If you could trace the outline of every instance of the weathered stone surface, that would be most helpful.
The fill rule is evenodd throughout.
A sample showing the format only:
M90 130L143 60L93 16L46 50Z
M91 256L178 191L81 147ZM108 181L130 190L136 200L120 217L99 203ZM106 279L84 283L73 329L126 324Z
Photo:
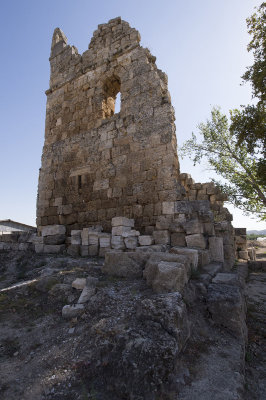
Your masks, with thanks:
M88 246L89 255L92 256L97 256L98 254L99 249L98 244L93 244Z
M72 245L69 245L67 249L67 253L72 256L79 256L80 252L80 245L76 245L70 244Z
M106 234L102 233L101 235L100 233L99 239L99 243L101 248L110 248L111 244L111 236L110 234Z
M170 235L168 230L157 230L153 232L153 236L155 244L170 244Z
M171 246L186 246L185 233L172 233L171 236Z
M120 250L125 249L125 247L124 240L122 236L112 236L111 241L111 246L113 249Z
M89 246L83 245L81 245L80 248L80 255L83 257L85 257L89 255Z
M237 274L233 273L219 273L212 279L212 283L220 284L233 285L239 286L240 284L240 282Z
M42 227L42 236L46 236L59 235L64 235L66 232L66 227L63 225L47 225Z
M142 275L144 266L149 256L149 253L135 252L124 252L116 251L112 250L112 251L105 253L105 260L104 265L101 270L106 274L120 277L130 277L128 278L137 277L141 277Z
M43 245L43 253L48 253L57 254L62 253L65 249L65 245Z
M66 239L66 236L63 234L55 234L57 235L46 236L41 239L43 239L43 243L47 245L57 245L64 244Z
M195 270L198 268L198 250L194 249L182 248L176 247L174 247L170 249L170 253L178 254L187 256L190 260L192 269Z
M182 224L183 228L187 235L203 233L203 226L198 219L194 219L187 221Z
M76 317L80 315L84 312L84 305L82 304L78 304L74 305L65 305L62 310L62 314L63 318L68 319L70 319Z
M88 244L91 245L97 245L98 247L99 239L99 233L95 232L96 233L89 232L88 237Z
M116 217L112 218L112 226L115 227L123 226L126 227L134 227L134 221L135 220L124 217Z
M198 250L198 258L199 256L198 262L198 266L201 267L207 265L211 262L210 254L209 250Z
M187 247L202 249L205 249L206 247L206 241L205 237L201 234L192 234L194 235L189 235L185 237L186 243L187 243Z
M154 242L154 240L152 236L148 235L140 235L138 238L138 239L140 246L149 246L153 244Z
M219 237L210 237L209 240L209 246L210 256L212 261L223 262L224 260L224 259L223 238Z
M143 275L146 280L148 285L152 286L152 289L157 293L173 292L178 291L182 291L187 281L187 276L184 265L176 262L172 262L160 261L159 263L153 264L150 263L144 270Z
M132 250L136 249L138 243L137 239L138 238L134 236L132 237L128 237L124 239L124 242L127 249L131 249Z
M128 226L114 226L112 229L112 235L115 236L119 236L125 234L123 233L127 233L130 232L131 228Z
M244 260L248 260L248 251L244 250L242 251L240 251L238 252L239 258Z
M84 286L85 288L86 282L86 278L76 278L72 283L72 287L79 290L83 290Z
M82 241L81 236L81 232L83 231L79 230L72 230L71 233L71 244L74 245L81 245Z

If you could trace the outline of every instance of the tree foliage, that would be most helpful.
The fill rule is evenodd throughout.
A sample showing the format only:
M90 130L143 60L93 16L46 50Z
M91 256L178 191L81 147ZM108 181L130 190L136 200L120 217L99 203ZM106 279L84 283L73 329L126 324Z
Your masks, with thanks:
M266 193L265 189L260 183L258 176L258 164L260 159L255 155L250 154L245 143L239 144L236 135L230 129L230 125L227 117L221 113L219 108L214 108L211 113L212 118L205 123L201 123L198 127L203 137L203 141L198 144L195 134L192 134L192 138L184 143L181 149L181 153L182 157L188 155L193 161L195 165L200 162L202 158L206 158L210 166L217 174L226 179L228 183L213 180L228 196L229 201L246 213L255 213L261 220L266 220Z
M242 106L240 110L236 109L231 111L231 120L230 131L235 134L238 139L238 143L245 143L250 154L260 154L260 158L258 161L258 178L261 184L266 185L266 116L265 112L266 92L266 4L264 1L257 10L251 17L247 19L248 32L252 38L246 50L253 52L254 61L253 65L249 66L242 77L243 81L251 83L253 98L258 101L256 105L252 105Z

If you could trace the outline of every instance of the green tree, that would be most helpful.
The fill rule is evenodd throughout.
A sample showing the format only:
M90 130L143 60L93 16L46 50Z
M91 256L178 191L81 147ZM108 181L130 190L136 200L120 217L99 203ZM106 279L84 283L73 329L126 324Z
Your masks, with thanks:
M244 143L250 153L260 155L257 164L257 170L258 178L261 184L266 185L266 119L265 115L266 89L266 2L263 2L257 10L247 21L248 32L252 38L246 50L253 52L254 61L253 65L249 66L242 77L243 81L251 84L253 98L258 101L256 105L252 105L242 106L240 110L236 109L231 111L231 120L230 131L235 134L238 139L238 143Z
M262 220L266 220L266 192L258 176L258 166L260 159L256 154L250 154L245 143L239 143L237 137L230 129L230 125L227 117L221 113L219 108L214 108L211 113L211 120L207 120L207 123L202 123L198 126L199 130L203 137L202 142L198 143L195 134L192 134L192 138L184 143L181 149L181 156L189 156L193 161L195 165L205 158L212 170L225 179L228 183L213 180L221 189L228 196L228 200L246 213L256 214Z

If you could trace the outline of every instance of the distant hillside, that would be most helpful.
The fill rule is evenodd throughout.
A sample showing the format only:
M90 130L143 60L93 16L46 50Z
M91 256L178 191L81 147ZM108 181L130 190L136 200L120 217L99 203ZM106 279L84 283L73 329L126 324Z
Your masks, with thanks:
M266 235L266 229L262 230L248 230L247 233L248 234L262 235Z

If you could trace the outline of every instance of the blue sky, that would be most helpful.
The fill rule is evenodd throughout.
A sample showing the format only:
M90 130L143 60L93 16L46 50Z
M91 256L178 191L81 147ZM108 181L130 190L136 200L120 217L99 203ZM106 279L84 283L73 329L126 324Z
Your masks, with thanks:
M1 5L0 43L1 55L0 74L2 93L0 99L1 124L0 129L0 178L1 184L0 207L0 219L11 219L30 224L35 224L35 214L38 174L44 137L45 106L46 100L45 92L49 83L49 57L52 34L55 27L61 27L68 39L68 43L76 46L81 54L87 49L93 32L99 24L120 15L141 33L141 45L149 48L156 57L158 67L168 74L170 91L176 115L177 138L179 146L189 138L192 131L197 132L196 125L209 117L212 106L219 104L224 112L243 104L250 102L251 94L248 85L240 86L242 75L248 65L252 64L252 56L247 52L246 47L249 40L245 20L261 2L256 0L133 0L104 0L100 2L88 0L47 0L43 1L29 0L5 0ZM195 181L207 182L211 176L205 165L193 167L190 160L181 160L181 171L191 173ZM234 226L246 226L250 229L265 229L266 225L234 211Z

